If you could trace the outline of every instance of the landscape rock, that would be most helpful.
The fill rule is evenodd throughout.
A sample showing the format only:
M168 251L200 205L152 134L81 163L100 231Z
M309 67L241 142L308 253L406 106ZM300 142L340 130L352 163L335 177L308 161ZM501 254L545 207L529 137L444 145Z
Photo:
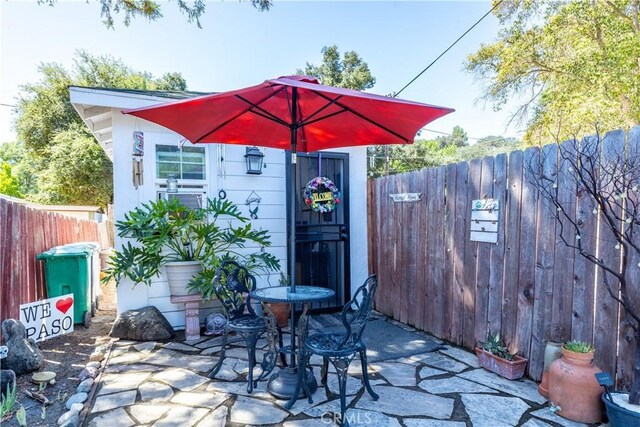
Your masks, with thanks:
M105 357L103 353L98 351L94 352L90 355L90 361L93 362L101 362Z
M76 393L68 398L66 402L66 407L67 409L71 409L72 405L76 403L83 403L87 400L88 394L86 393Z
M58 418L57 423L60 427L61 426L68 422L73 417L78 415L78 412L70 411L66 411L68 412L65 412Z
M80 383L77 388L77 392L79 393L81 392L88 393L91 389L94 383L94 379L92 378L87 378Z
M84 404L82 403L73 403L68 411L78 415L82 410L84 408Z
M16 376L14 370L0 370L0 393L6 395L8 386L11 391L15 386L16 380Z
M89 378L95 379L98 373L98 369L91 367L86 367L80 372L79 376L79 380L83 381Z
M96 361L92 361L86 364L87 369L88 368L94 368L99 369L101 365L101 363Z
M63 424L60 425L60 427L77 427L79 423L79 417L76 413L76 415L74 415Z
M2 321L2 334L5 340L5 344L8 349L8 354L6 358L2 360L2 367L6 369L13 370L16 375L32 372L44 367L44 358L41 351L33 339L26 340L26 328L22 323L13 319L7 319Z
M174 337L174 330L167 320L156 307L148 306L135 310L130 310L122 313L115 321L110 333L110 337L139 341L145 341L166 340Z

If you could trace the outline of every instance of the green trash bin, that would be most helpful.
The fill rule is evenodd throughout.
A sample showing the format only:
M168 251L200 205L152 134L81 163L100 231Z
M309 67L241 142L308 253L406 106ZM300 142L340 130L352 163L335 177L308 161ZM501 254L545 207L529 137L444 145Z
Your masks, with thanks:
M45 262L45 276L48 299L72 293L74 297L74 324L82 323L85 327L89 327L91 319L90 282L90 259L92 251L84 246L59 246L37 255L36 258Z

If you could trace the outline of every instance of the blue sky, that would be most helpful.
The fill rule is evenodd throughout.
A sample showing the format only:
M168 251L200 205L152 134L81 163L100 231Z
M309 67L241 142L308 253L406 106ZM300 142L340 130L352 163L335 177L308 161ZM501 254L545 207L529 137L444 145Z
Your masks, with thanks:
M163 18L153 23L138 19L126 28L117 17L115 30L106 29L101 22L99 7L95 1L61 1L53 7L42 6L30 1L2 0L0 6L0 104L14 104L21 84L38 81L37 65L43 62L57 62L70 68L76 49L85 49L95 55L110 54L135 69L148 71L157 76L169 71L182 72L191 90L206 91L223 91L256 84L268 78L291 74L309 62L316 64L321 62L321 47L337 43L341 52L355 49L368 64L378 83L369 92L384 94L399 90L434 59L491 7L491 1L400 2L378 1L372 2L276 1L271 11L262 13L243 3L232 0L225 2L209 2L200 29L179 12L175 1L162 4ZM490 106L477 101L482 87L463 69L466 56L477 50L481 43L490 43L497 37L498 22L491 14L431 68L401 94L401 98L455 108L456 112L429 125L430 129L449 133L453 125L461 125L472 138L493 135L518 136L520 129L506 126L509 111L494 112ZM0 106L0 142L13 139L11 108Z

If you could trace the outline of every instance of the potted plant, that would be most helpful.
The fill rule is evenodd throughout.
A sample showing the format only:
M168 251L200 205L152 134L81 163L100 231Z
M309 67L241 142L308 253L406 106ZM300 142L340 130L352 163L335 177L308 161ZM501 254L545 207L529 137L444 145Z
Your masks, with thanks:
M640 169L640 151L637 144L640 137L640 128L636 127L629 131L627 140L623 131L609 132L603 139L600 134L557 144L557 151L548 150L546 156L554 156L549 164L556 165L551 173L542 166L548 163L545 154L528 166L527 175L542 197L552 204L556 221L560 226L559 236L563 243L597 268L600 282L614 301L622 306L620 312L625 314L620 321L620 328L628 328L627 343L633 350L633 362L627 371L631 373L631 381L623 385L628 393L621 399L631 404L625 409L636 414L634 424L640 425L640 299L635 291L639 286L637 269L640 259ZM599 225L600 244L593 245L593 239L584 239L585 221L596 221ZM567 197L562 183L567 183L579 194L582 205L591 209L578 216L574 198ZM619 336L619 331L614 327L610 332Z
M131 279L135 285L139 283L150 285L153 278L159 276L162 268L166 271L172 295L184 295L197 292L207 288L216 266L222 257L250 258L267 268L274 269L279 267L278 259L265 252L244 255L239 252L248 244L256 245L262 248L270 246L270 237L266 230L254 230L248 219L242 215L237 205L227 200L209 199L202 208L189 208L176 199L161 200L142 204L125 215L125 219L116 223L117 235L133 240L135 244L129 241L112 255L104 282L114 278L118 284L122 278ZM241 223L237 227L232 224L232 220Z
M282 328L288 326L288 323L290 315L290 303L267 303L265 304L268 308L273 314L276 320L278 326ZM281 271L280 272L279 286L289 286L289 281L286 275Z
M602 371L593 364L595 349L588 343L580 341L571 341L562 345L562 357L554 361L549 368L549 401L557 414L568 419L585 423L599 423L602 419L603 408L600 400L601 390L595 375Z
M521 378L524 374L528 359L509 352L508 347L501 342L500 337L498 333L494 334L488 333L487 341L479 343L481 347L476 347L475 350L480 366L503 377L511 380Z

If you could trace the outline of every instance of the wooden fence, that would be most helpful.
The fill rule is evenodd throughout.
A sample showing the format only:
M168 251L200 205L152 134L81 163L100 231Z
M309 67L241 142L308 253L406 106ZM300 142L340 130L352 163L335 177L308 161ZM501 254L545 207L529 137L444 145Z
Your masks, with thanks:
M550 145L471 161L370 180L368 188L369 254L370 271L378 274L380 284L376 300L376 310L455 344L471 349L490 332L499 332L512 349L529 358L528 375L535 380L541 379L545 346L554 329L563 333L563 339L577 339L592 342L596 348L596 364L606 371L617 374L618 385L629 386L633 363L633 334L618 305L608 294L602 282L602 274L575 251L565 246L559 236L553 206L542 197L530 180L527 166L541 158L548 159L544 167L553 170L557 145ZM613 243L603 235L597 240L599 218L574 186L565 196L575 204L575 216L582 224L586 248L598 245L600 255L612 260L620 256ZM471 201L487 197L499 200L498 237L497 244L470 241ZM626 143L640 147L640 128L636 127L627 135L620 130L606 135L603 143L622 146ZM420 202L393 203L390 193L423 193ZM630 277L634 277L632 296L640 301L640 269L635 259Z
M81 220L31 208L0 197L0 319L19 318L19 305L47 297L42 263L36 260L36 255L53 247L69 243L88 241L105 243L106 230L100 231L101 225L93 221Z

